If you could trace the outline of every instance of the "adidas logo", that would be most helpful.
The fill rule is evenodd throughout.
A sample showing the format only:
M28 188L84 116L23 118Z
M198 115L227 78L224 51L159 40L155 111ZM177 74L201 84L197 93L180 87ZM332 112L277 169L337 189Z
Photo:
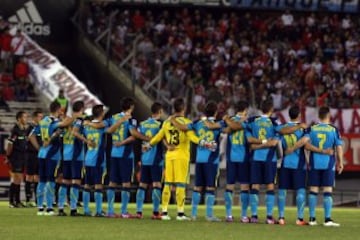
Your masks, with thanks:
M23 8L19 9L14 15L8 18L9 23L16 26L20 29L27 34L32 35L36 35L41 36L39 35L47 36L51 33L49 24L44 24L44 23L33 1L28 1L30 2L25 3Z

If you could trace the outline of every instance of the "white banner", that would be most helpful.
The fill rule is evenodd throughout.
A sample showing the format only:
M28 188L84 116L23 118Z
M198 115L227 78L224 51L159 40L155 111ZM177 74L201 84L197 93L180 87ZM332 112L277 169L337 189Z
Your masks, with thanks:
M67 97L71 103L80 100L84 101L86 108L91 107L96 104L102 104L102 102L88 90L86 86L75 77L66 67L61 64L57 58L41 47L28 36L24 35L26 42L25 54L29 62L30 74L31 80L35 87L51 101L55 100L58 95L59 89L64 89L66 98Z
M345 133L360 133L360 111L357 107L353 109L331 109L331 123L338 128L340 132ZM307 107L302 109L302 122L306 122L306 123L310 124L318 122L318 108ZM284 123L289 120L288 109L284 110L276 113L276 114L280 121Z

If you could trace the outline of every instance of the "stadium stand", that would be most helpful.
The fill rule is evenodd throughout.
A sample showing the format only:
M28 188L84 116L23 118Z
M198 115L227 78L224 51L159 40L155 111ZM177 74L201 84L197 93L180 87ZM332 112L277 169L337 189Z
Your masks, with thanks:
M251 99L253 105L268 97L273 97L276 109L282 109L295 99L300 105L315 106L327 104L335 108L359 107L360 54L359 31L359 19L353 16L324 13L316 14L310 13L270 12L259 15L255 12L237 11L232 10L220 12L215 9L187 8L180 9L166 8L147 9L139 7L120 7L116 9L112 4L102 4L91 2L87 7L84 15L86 19L84 28L88 35L95 39L108 27L111 18L111 58L119 63L133 51L131 47L136 39L136 61L129 70L137 83L147 90L147 86L160 70L163 80L161 84L161 93L171 99L175 96L184 96L187 88L194 89L193 105L196 112L201 112L206 98L216 100L224 111L240 99ZM110 18L111 14L116 17Z

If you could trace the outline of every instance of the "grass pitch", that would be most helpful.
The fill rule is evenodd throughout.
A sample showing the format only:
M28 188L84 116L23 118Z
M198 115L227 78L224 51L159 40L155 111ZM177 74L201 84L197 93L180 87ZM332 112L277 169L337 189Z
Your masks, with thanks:
M322 209L317 209L317 213L319 226L295 226L296 212L295 208L287 208L286 213L286 217L287 225L283 226L275 225L264 225L264 208L260 208L259 216L261 224L241 224L239 221L240 208L234 208L234 216L238 215L235 222L231 223L222 222L216 223L212 223L206 222L203 216L205 211L203 206L200 207L199 212L200 216L198 220L193 222L179 222L175 220L167 221L151 220L151 205L145 205L144 219L117 219L82 217L60 217L36 216L36 208L13 209L9 209L6 202L0 202L0 240L11 240L24 239L33 240L38 239L55 240L59 239L68 240L86 239L85 240L121 239L128 240L147 239L168 240L172 239L185 240L207 240L214 239L219 240L226 239L230 240L234 239L277 240L294 240L299 239L304 240L308 239L327 240L335 239L348 240L352 240L359 239L360 233L360 209L340 208L333 209L333 217L337 222L341 223L341 227L337 228L322 227L323 213ZM224 206L216 206L215 210L217 217L224 217ZM174 207L169 209L169 214L175 219L176 212ZM135 213L135 205L130 205L130 212ZM190 210L188 205L187 210L188 214ZM117 211L119 207L117 204Z

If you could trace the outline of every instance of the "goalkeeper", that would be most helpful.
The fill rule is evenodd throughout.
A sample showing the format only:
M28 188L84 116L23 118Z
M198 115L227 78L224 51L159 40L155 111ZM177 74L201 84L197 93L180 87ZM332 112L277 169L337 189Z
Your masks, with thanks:
M184 117L185 109L185 104L183 99L176 99L173 105L175 113L174 116L174 120L169 119L164 122L162 127L158 133L151 139L150 144L152 146L158 144L164 137L166 141L172 148L168 149L165 156L165 175L164 186L162 194L162 211L161 220L170 220L171 218L168 214L168 206L171 195L171 187L172 185L176 186L177 215L176 220L182 221L191 219L184 214L185 196L185 188L188 181L188 177L190 158L190 141L203 146L210 146L205 140L201 140L195 135L194 131L182 131L173 125L172 121L176 121L182 124L187 125L191 128L191 121Z

